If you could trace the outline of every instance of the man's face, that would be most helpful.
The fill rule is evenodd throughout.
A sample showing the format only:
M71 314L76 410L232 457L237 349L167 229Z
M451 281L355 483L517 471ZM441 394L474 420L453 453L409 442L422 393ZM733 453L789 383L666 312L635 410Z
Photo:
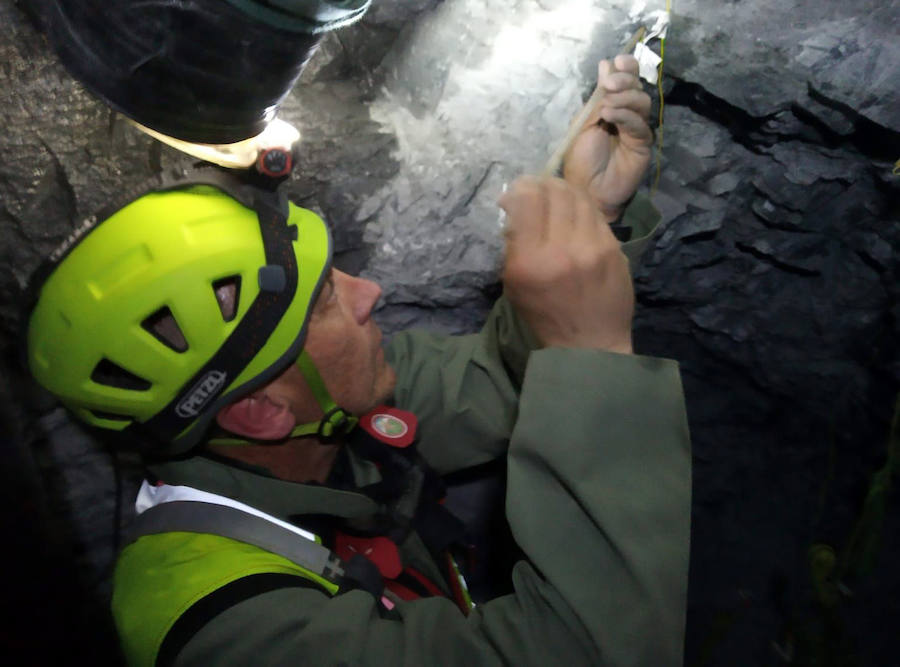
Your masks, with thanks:
M337 271L331 271L310 314L305 349L321 376L331 397L338 406L353 414L362 416L392 396L396 379L393 369L386 363L381 345L382 334L371 318L371 312L381 293L378 284ZM309 424L322 418L322 410L297 364L290 364L280 375L252 394L221 410L217 415L218 424L227 431L258 440L280 440L289 435L296 424ZM273 459L279 448L225 448L224 455L280 471L276 474L295 481L324 480L334 460L317 459L312 468L296 468L297 459L291 455L293 462ZM234 290L216 290L221 306L233 305ZM324 468L315 466L323 462L327 464Z
M342 408L357 415L364 414L390 397L394 391L395 373L385 360L381 345L382 333L371 318L371 312L381 293L381 288L375 283L332 269L311 314L304 348L308 353L322 377L333 400Z

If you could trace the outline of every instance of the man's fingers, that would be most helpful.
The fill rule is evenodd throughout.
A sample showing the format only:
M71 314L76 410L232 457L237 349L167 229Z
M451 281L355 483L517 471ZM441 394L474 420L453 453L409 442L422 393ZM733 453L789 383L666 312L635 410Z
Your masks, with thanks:
M609 91L618 91L632 88L637 89L643 89L639 76L639 64L633 56L617 56L614 61L602 60L598 66L598 85Z
M629 109L610 107L606 107L601 110L600 119L609 123L616 125L619 131L648 144L652 143L653 137L652 131L647 123L646 115L642 115Z
M606 97L624 92L635 91L644 91L637 75L637 60L630 56L619 56L615 62L620 63L625 67L627 71L617 71L610 60L601 60L598 65L598 74L597 89L602 91L603 95L601 102L582 123L581 130L595 126L600 119L600 109L605 102ZM649 115L649 95L646 101ZM644 105L643 100L639 104Z
M629 90L642 90L639 79L630 74L621 72L612 72L605 78L599 81L607 94Z
M623 54L615 57L614 64L616 70L630 74L635 77L639 77L639 61L632 55Z
M598 67L598 86L602 85L602 84L610 74L611 72L615 71L612 62L604 59L599 62Z
M623 108L632 110L645 118L649 117L651 107L652 103L649 95L641 91L632 89L621 92L607 94L601 102L601 113L603 108Z
M507 214L505 234L509 244L530 242L537 243L546 236L545 227L547 215L547 201L542 191L543 185L538 179L531 177L521 177L515 181L507 191L498 199L498 204Z
M631 324L634 307L634 298L630 275L619 246L604 219L596 210L596 203L590 194L559 179L547 179L516 184L503 201L513 223L513 232L508 244L503 272L504 292L542 346L595 348L624 353L631 353ZM534 219L529 210L536 208L535 193L547 201L541 214L547 218L548 237L545 243L529 244L525 242Z

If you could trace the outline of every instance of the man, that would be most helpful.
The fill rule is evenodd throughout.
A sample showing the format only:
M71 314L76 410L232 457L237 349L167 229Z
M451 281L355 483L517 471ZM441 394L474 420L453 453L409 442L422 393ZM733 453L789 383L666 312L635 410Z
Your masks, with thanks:
M632 354L633 294L627 261L609 227L633 195L650 159L649 98L640 90L634 58L621 58L601 63L599 83L609 94L568 155L563 179L519 179L500 200L507 214L504 293L480 334L453 338L421 333L398 334L385 349L370 315L380 293L378 285L331 269L328 233L320 219L265 192L206 175L188 184L167 185L124 206L60 248L30 322L29 355L33 373L83 419L145 443L149 472L138 498L137 534L121 552L112 606L127 658L134 664L554 664L667 665L681 662L687 576L690 482L689 442L676 363ZM473 607L454 558L460 526L439 504L441 489L431 469L443 474L504 456L508 458L507 518L525 557L513 571L514 592Z

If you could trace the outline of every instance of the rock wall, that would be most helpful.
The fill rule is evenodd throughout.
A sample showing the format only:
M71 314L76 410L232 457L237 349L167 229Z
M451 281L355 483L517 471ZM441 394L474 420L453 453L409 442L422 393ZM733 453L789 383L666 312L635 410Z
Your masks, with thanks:
M898 182L891 169L900 155L900 115L897 102L900 3L869 0L852 3L801 0L709 3L676 0L666 51L662 170L653 199L664 215L663 229L635 271L638 305L635 327L637 351L680 360L694 445L694 498L687 664L893 664L894 619L900 617L900 577L892 567L900 551L897 494L890 498L876 569L861 577L844 577L840 603L828 613L815 603L807 549L815 542L846 546L873 472L883 462L889 421L900 382L898 280ZM377 1L362 23L328 37L280 113L303 132L303 159L289 185L294 200L323 214L334 227L338 267L372 277L385 287L376 317L388 333L415 325L458 334L476 329L499 291L497 269L501 252L495 197L516 175L538 169L593 83L597 58L614 53L651 11L663 8L661 0ZM43 521L70 537L85 589L102 599L113 549L116 488L128 498L139 471L127 456L117 473L97 440L25 383L14 363L21 294L34 266L77 222L122 189L187 163L185 158L136 132L85 93L59 65L18 4L0 3L0 93L5 122L0 209L0 336L7 368L10 429L24 461L37 461L28 478L49 502Z

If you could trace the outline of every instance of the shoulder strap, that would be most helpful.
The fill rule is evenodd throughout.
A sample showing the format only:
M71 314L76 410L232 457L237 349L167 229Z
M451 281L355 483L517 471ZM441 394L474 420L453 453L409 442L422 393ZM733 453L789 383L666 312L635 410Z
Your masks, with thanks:
M362 588L380 599L384 588L381 577L374 565L358 554L348 561L344 561L327 548L267 520L232 507L199 501L170 501L151 507L137 516L123 544L123 549L143 536L171 532L184 532L213 534L252 545L281 556L343 589Z

